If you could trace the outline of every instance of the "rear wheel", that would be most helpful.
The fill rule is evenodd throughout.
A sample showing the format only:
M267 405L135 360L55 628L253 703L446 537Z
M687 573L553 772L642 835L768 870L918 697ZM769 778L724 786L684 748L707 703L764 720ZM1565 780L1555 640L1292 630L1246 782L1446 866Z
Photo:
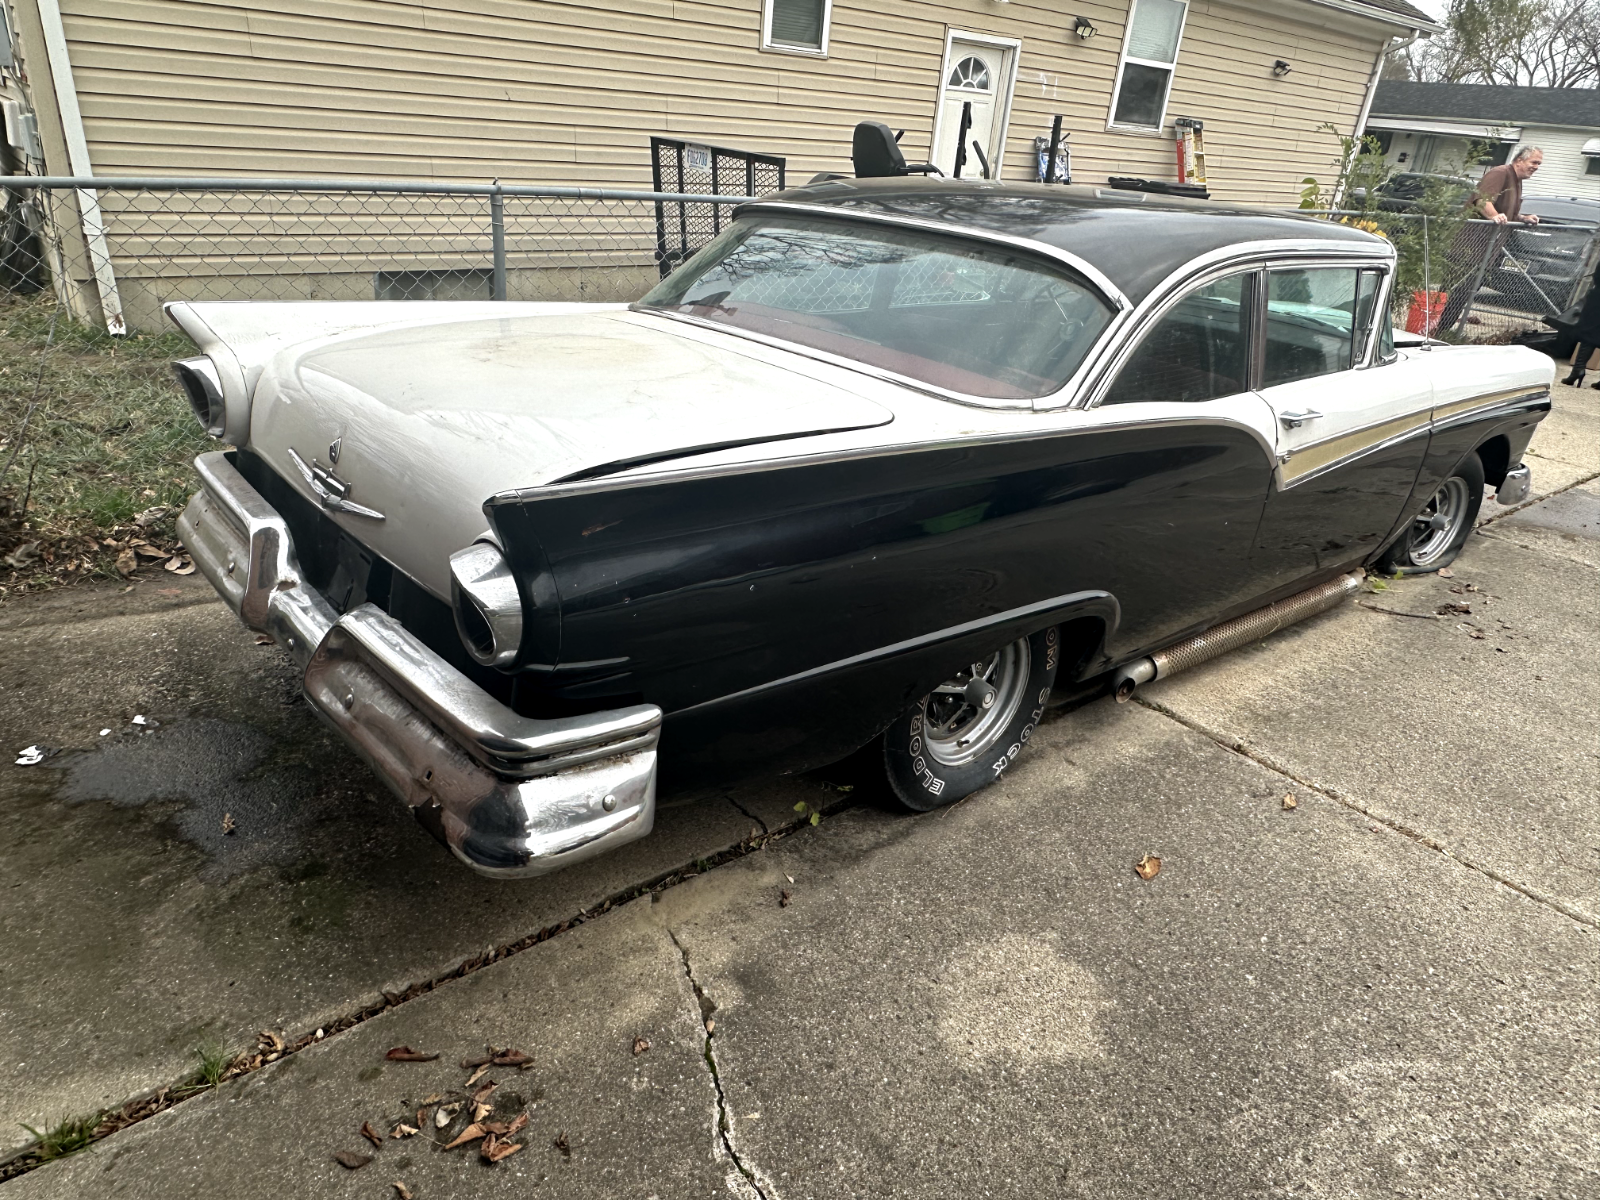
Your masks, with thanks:
M905 712L883 735L884 760L890 785L901 803L915 811L926 811L955 802L999 778L1025 746L1043 715L1059 662L1059 632L1055 627L1013 642L963 669Z
M1376 565L1381 571L1417 574L1435 571L1454 560L1472 530L1482 502L1485 479L1481 460L1474 454L1468 456L1439 487L1394 543L1380 557Z

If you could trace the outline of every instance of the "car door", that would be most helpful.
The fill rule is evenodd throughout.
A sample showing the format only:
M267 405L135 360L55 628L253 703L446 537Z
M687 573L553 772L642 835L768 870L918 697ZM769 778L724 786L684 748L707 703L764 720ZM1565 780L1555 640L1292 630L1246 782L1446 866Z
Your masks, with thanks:
M1259 394L1275 417L1278 469L1256 542L1254 567L1276 589L1308 576L1331 573L1358 565L1383 545L1401 517L1427 447L1433 394L1429 364L1424 360L1375 354L1371 345L1383 277L1376 269L1327 265L1267 270L1263 301Z

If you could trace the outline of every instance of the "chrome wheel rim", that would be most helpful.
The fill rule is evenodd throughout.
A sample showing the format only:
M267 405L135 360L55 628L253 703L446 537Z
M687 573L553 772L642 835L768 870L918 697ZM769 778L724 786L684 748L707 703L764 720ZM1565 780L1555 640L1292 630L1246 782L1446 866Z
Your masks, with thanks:
M1416 519L1417 529L1411 549L1411 558L1414 565L1426 566L1441 557L1451 546L1465 518L1469 499L1467 482L1459 476L1451 476L1437 491ZM1436 521L1436 517L1443 517L1442 522Z
M924 702L924 742L928 756L943 766L962 767L988 754L1001 740L1023 703L1030 656L1030 642L1024 637L974 664L934 689Z

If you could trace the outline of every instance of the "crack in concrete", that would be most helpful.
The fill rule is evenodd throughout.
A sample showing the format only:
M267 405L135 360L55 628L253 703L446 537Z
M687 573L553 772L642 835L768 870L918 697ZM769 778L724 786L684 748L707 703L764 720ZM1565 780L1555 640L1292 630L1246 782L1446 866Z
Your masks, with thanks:
M757 815L751 812L733 796L729 794L727 798L730 804L738 811L759 826L762 834L767 834L771 832L765 821Z
M1492 524L1568 491L1600 479L1600 472L1576 480L1550 492L1532 496L1514 505L1505 507L1503 511L1494 513L1490 516L1479 520L1476 525L1477 530L1484 531ZM1529 451L1528 456L1540 457ZM1560 460L1546 459L1543 461L1556 462Z
M1336 789L1316 783L1262 752L1247 746L1241 740L1221 733L1159 702L1137 694L1132 699L1148 710L1158 713L1207 738L1226 751L1237 754L1291 781L1373 821L1499 884L1586 926L1600 929L1600 920L1530 886L1517 881L1486 865L1465 857L1442 843L1394 818L1373 812L1361 802Z
M747 1165L734 1144L726 1097L714 1053L714 1022L710 1017L716 1006L694 976L688 951L670 928L666 931L681 956L686 977L690 984L698 1005L703 1036L703 1054L713 1085L717 1102L717 1118L715 1131L718 1141L744 1180L761 1200L775 1200L775 1194L768 1191L755 1169Z

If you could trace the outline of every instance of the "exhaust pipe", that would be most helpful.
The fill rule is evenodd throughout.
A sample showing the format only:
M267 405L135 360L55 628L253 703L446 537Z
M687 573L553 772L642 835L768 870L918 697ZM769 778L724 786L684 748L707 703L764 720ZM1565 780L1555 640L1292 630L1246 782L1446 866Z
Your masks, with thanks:
M1171 676L1262 638L1305 619L1335 607L1356 593L1365 575L1365 571L1356 571L1221 624L1201 634L1119 668L1113 676L1113 693L1118 703L1126 703L1140 684Z

